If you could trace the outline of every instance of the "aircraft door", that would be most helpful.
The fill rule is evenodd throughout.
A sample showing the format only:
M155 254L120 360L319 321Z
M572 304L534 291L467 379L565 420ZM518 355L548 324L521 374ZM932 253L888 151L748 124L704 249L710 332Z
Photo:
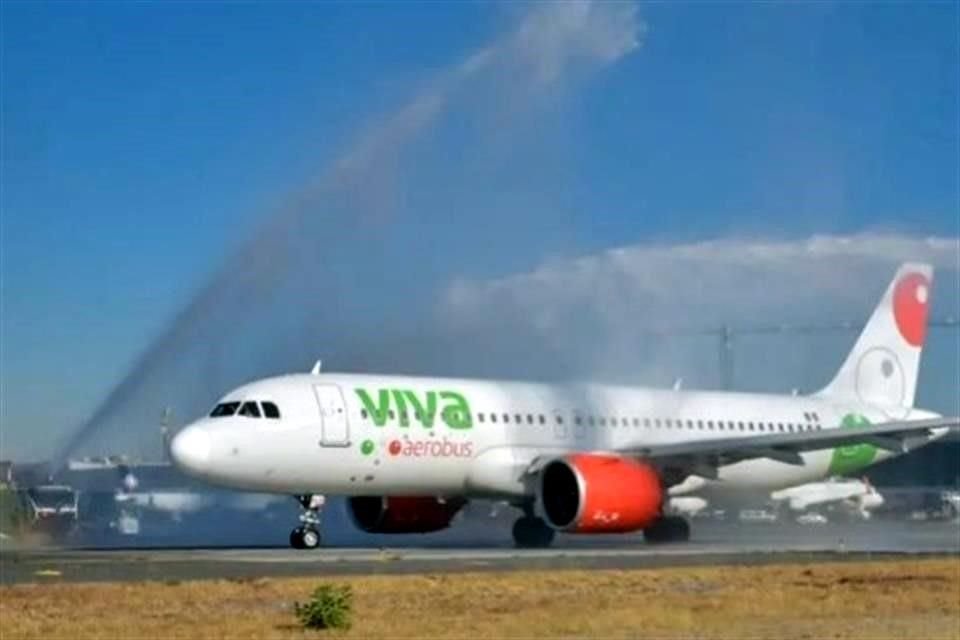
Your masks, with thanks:
M349 445L349 429L346 408L341 391L336 385L317 385L313 386L322 422L321 428L322 434L320 442L321 446L344 447Z

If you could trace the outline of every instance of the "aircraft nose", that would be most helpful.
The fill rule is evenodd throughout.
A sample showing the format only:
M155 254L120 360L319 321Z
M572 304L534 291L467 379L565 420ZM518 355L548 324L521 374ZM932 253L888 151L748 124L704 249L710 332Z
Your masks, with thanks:
M174 437L170 446L170 453L175 463L185 471L197 473L204 471L209 460L211 447L209 434L202 428L194 426L188 426Z

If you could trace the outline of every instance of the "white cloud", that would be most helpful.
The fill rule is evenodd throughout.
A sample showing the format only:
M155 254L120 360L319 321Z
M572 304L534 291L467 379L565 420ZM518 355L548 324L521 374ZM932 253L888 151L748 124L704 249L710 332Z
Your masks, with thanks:
M440 324L475 336L524 335L542 351L563 355L569 370L581 375L601 375L653 377L716 366L714 343L701 343L694 352L680 354L650 336L647 330L714 330L726 324L738 329L767 324L811 325L862 320L877 301L901 261L929 261L938 268L933 301L934 314L957 315L959 239L871 233L844 236L819 235L797 240L756 240L728 238L676 245L657 244L622 247L579 258L547 262L530 272L489 280L458 280L449 287L438 306Z
M818 235L800 240L769 241L728 238L676 245L637 245L610 249L596 255L547 262L531 272L485 281L457 280L447 292L443 304L443 313L472 315L476 310L494 303L549 312L584 305L602 315L616 315L621 307L658 301L666 310L712 300L724 306L749 302L749 309L767 304L755 298L754 293L789 295L804 298L828 293L833 298L844 298L857 293L857 284L885 284L884 273L874 271L883 264L891 269L901 261L927 261L942 269L957 271L960 240L953 238L864 233L845 236ZM777 290L766 289L773 284Z

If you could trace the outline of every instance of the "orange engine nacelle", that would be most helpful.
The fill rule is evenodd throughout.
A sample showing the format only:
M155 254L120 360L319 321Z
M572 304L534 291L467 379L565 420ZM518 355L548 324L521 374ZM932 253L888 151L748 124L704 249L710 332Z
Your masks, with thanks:
M606 455L578 454L550 461L541 469L538 500L542 515L549 525L558 530L575 533L622 533L646 528L661 516L664 494L660 477L650 465L622 457Z
M348 498L348 509L353 520L358 527L367 533L425 533L437 531L447 528L453 518L466 502L461 499L444 499L433 497L392 497L365 496Z

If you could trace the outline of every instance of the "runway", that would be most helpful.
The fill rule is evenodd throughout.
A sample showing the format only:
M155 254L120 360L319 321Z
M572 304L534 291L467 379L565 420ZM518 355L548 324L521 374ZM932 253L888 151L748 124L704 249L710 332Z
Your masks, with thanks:
M284 548L213 549L184 549L46 550L0 549L0 582L5 585L29 582L129 581L151 580L176 581L199 579L247 579L270 576L309 576L322 575L564 569L619 569L720 564L755 564L874 559L912 555L960 555L960 525L951 522L923 523L886 522L808 527L761 525L700 526L692 542L674 545L647 545L640 536L559 536L553 548L541 550L516 550L504 542L424 547L421 536L395 538L391 547L345 547L300 551Z

